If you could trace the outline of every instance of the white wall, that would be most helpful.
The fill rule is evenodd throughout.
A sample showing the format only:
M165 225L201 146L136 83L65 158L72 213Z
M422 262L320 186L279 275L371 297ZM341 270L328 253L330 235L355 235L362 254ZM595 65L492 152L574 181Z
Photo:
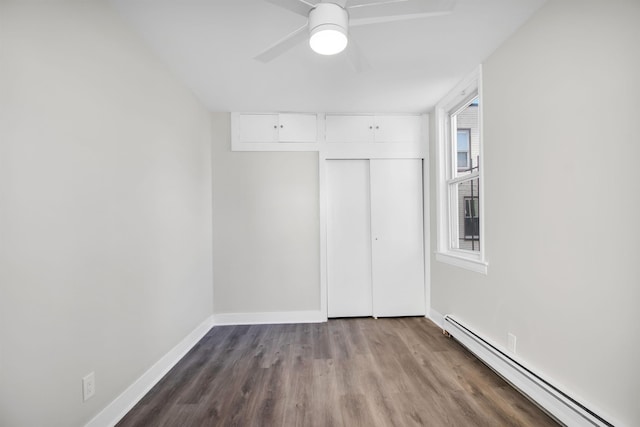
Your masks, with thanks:
M0 9L0 426L81 426L212 313L210 117L192 95L179 84L105 4L93 1L53 2L1 2ZM90 401L82 402L81 377L95 370L97 393Z
M214 314L320 311L318 155L312 152L230 152L230 114L216 112L213 116L213 196L214 250Z
M432 260L432 307L441 314L452 314L506 349L507 332L517 335L517 357L596 410L623 425L640 425L640 370L637 363L640 359L640 310L640 228L637 221L640 210L640 80L640 2L636 1L560 0L548 2L536 15L484 63L484 109L486 249L490 268L487 277Z

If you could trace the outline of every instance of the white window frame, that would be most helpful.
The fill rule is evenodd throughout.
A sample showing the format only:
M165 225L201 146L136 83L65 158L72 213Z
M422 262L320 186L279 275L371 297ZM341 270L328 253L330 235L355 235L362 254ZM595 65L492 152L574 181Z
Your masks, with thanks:
M486 236L484 226L485 210L483 152L483 127L482 112L483 108L482 89L482 74L481 65L459 84L437 104L435 111L436 139L436 204L437 226L437 241L436 260L487 275L488 263L485 257L485 244ZM479 226L480 234L479 251L472 251L456 248L452 241L452 237L457 236L452 227L456 226L458 212L453 210L449 194L449 185L458 181L464 181L470 178L468 174L455 179L455 167L456 161L452 156L457 155L457 149L452 142L452 131L450 115L456 113L468 102L477 96L479 100L478 110L479 140L479 161L477 174L472 174L479 179Z

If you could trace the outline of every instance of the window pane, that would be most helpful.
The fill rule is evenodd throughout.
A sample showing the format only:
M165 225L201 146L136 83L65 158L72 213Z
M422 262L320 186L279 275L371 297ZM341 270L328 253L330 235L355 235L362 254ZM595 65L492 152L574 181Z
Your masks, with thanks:
M452 116L452 123L455 123L456 135L456 142L455 144L457 156L454 177L462 176L477 170L479 159L479 127L478 104L477 98L456 114ZM462 159L461 153L465 153L465 160Z
M452 221L452 244L454 248L475 251L480 251L479 206L480 202L479 195L479 180L477 178L450 185L451 208L456 212L456 221Z

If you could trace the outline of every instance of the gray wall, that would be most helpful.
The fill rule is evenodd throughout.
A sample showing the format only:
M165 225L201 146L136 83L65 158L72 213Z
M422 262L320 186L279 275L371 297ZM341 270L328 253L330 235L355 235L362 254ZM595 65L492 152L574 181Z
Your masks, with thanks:
M230 152L230 114L216 112L213 116L213 160L214 314L233 313L255 313L320 310L318 154L310 152Z
M0 3L0 339L0 426L82 426L212 313L211 182L210 114L175 80L108 7L100 2L4 2ZM95 370L97 394L90 400L82 403L81 377Z
M484 137L486 244L489 272L486 277L432 260L432 307L441 314L451 314L505 348L509 331L518 337L517 357L593 408L626 425L640 425L640 368L639 302L640 298L640 228L637 221L640 210L640 140L637 123L640 116L640 24L640 1L549 1L534 17L484 63Z

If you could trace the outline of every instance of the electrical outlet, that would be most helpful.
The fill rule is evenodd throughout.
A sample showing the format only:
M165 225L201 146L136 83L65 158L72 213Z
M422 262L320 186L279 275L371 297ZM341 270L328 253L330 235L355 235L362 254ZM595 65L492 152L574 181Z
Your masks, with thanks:
M92 372L82 378L83 392L83 401L90 399L95 393L95 374L96 373Z
M508 333L508 339L507 348L511 353L516 354L516 339L517 339L515 335L511 333Z

